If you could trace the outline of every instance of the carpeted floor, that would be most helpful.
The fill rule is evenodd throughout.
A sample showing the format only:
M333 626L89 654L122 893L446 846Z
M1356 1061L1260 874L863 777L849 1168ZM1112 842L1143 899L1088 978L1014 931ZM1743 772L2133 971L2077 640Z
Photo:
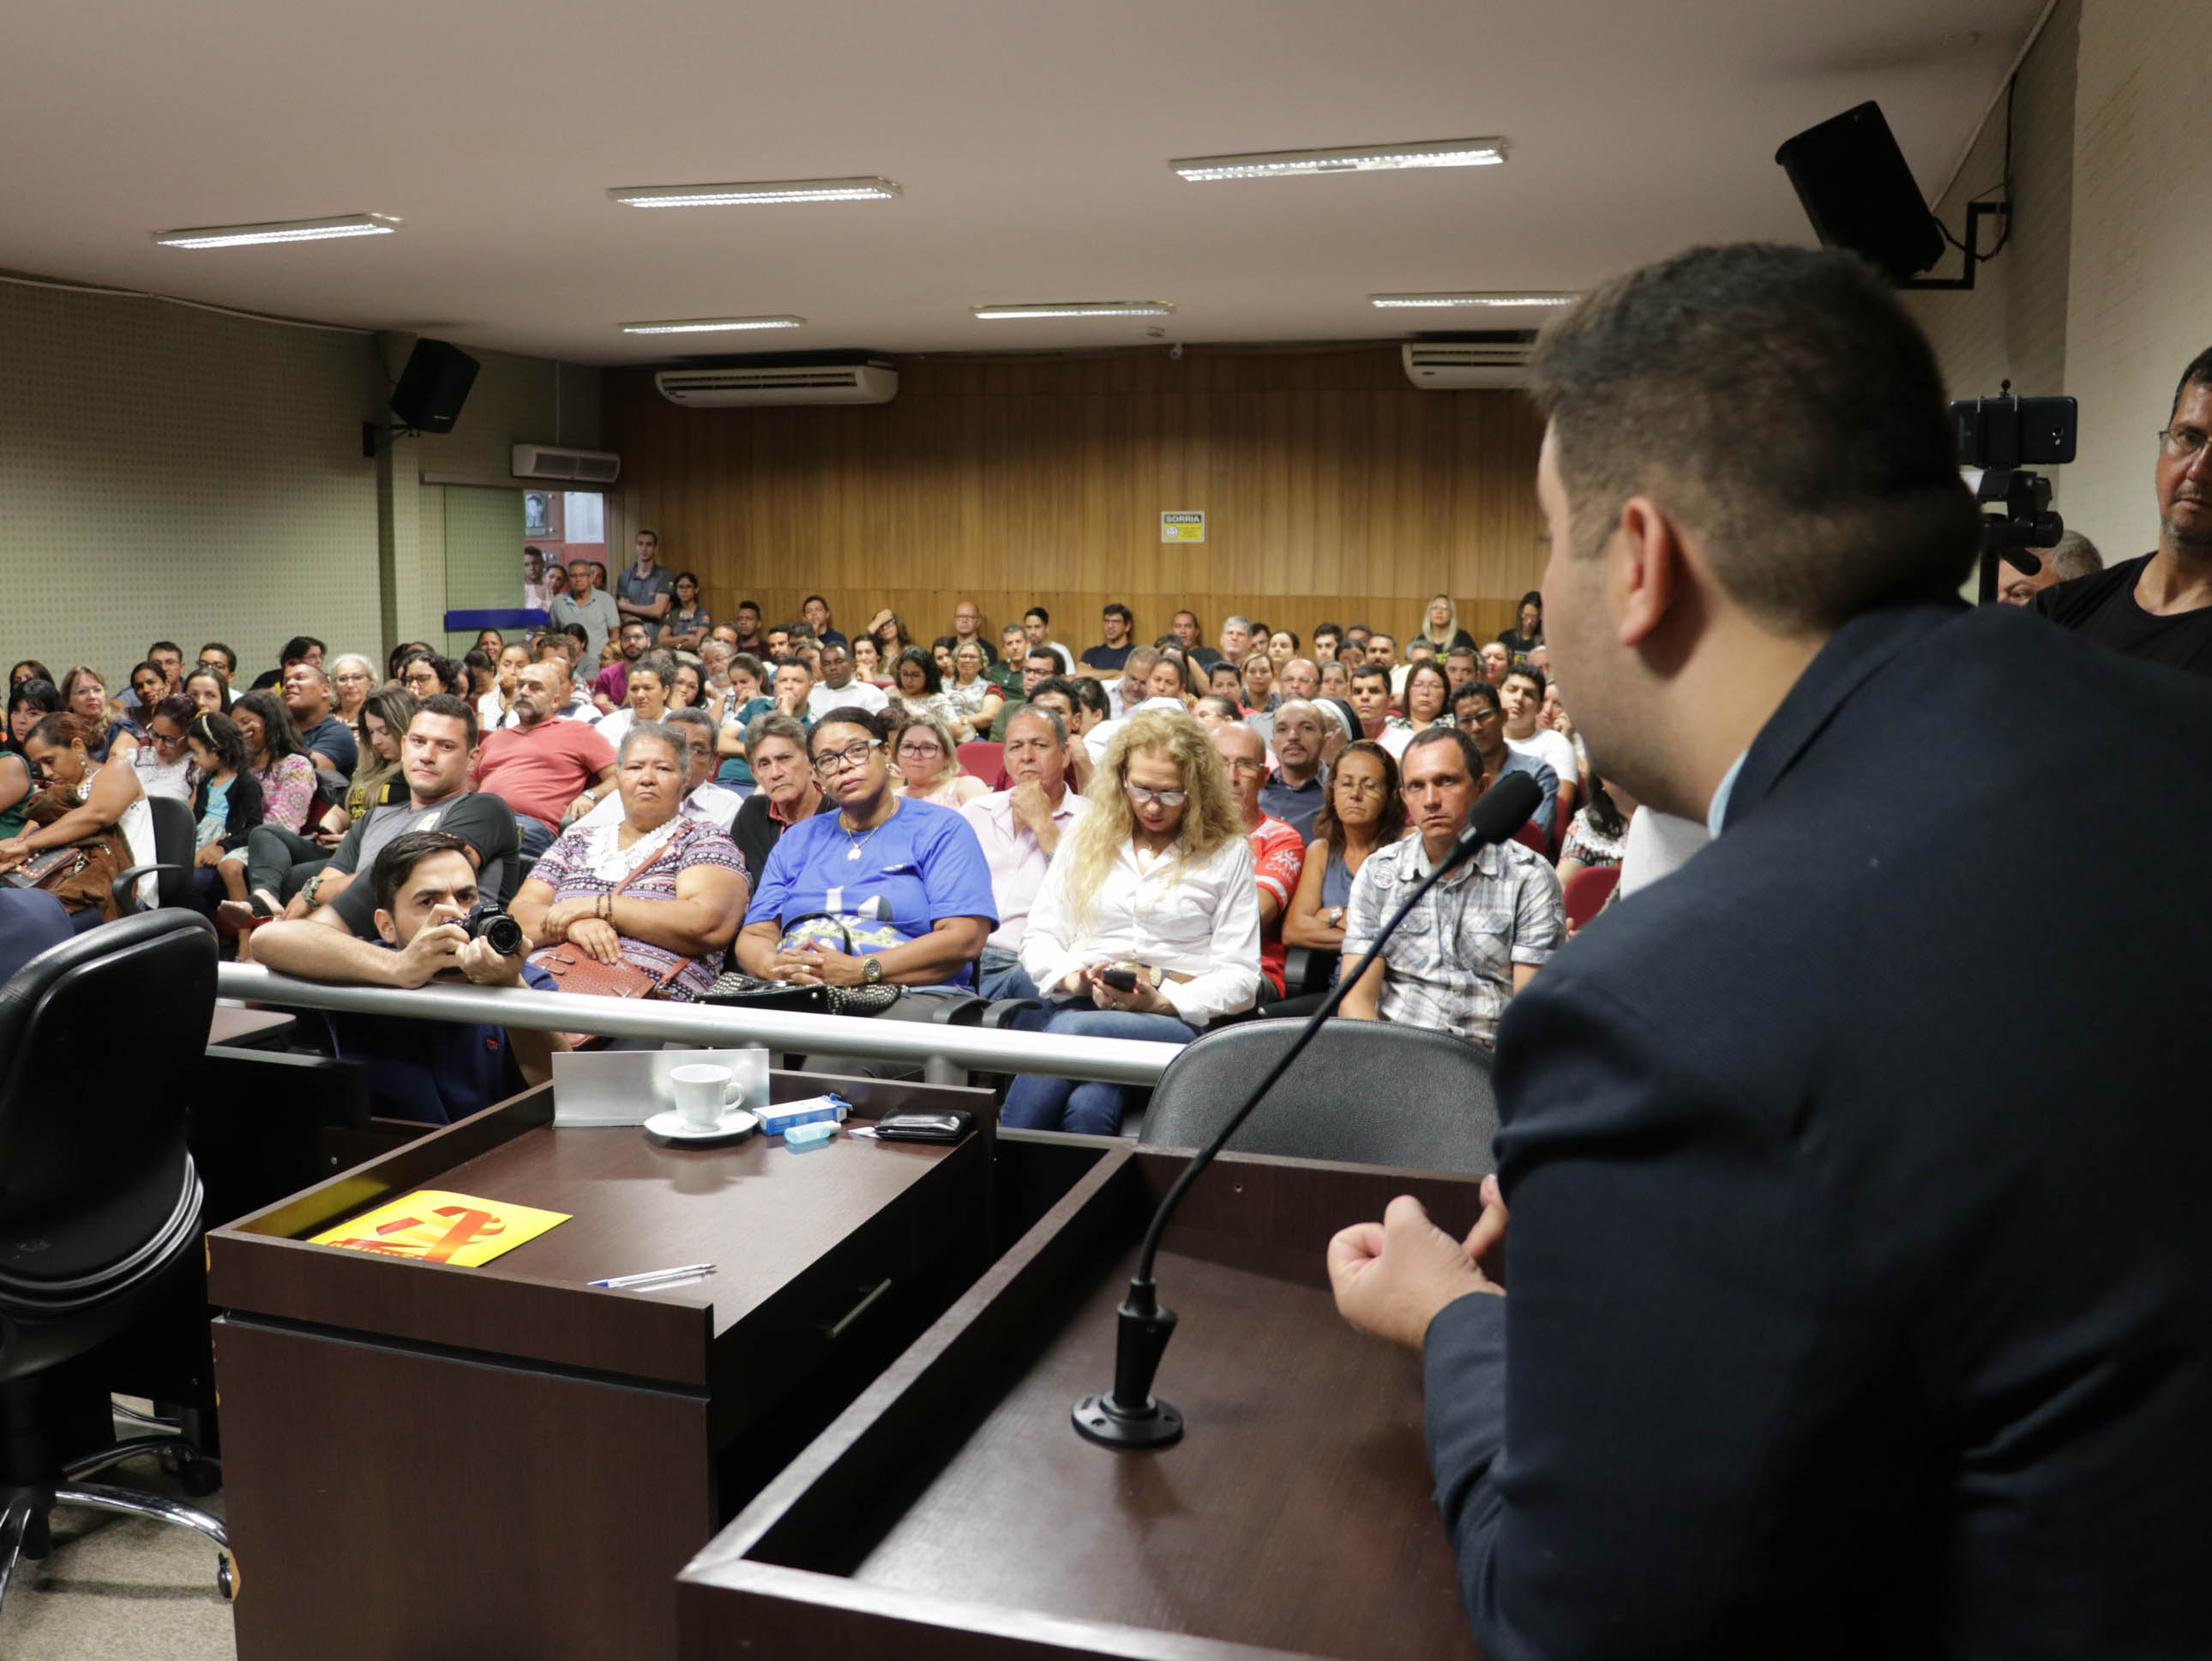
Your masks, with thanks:
M217 1549L198 1531L136 1517L70 1508L54 1512L52 1553L41 1562L20 1562L0 1616L0 1661L235 1661L231 1609L216 1586ZM222 1517L223 1494L190 1499L151 1456L141 1456L112 1468L92 1481L162 1494ZM118 1422L118 1435L144 1434L144 1427Z

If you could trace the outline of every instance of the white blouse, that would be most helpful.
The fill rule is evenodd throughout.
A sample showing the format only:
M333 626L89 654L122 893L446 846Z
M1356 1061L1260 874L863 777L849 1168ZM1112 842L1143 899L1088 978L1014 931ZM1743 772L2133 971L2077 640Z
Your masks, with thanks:
M1164 980L1159 990L1180 1018L1194 1025L1253 1007L1260 977L1261 921L1254 865L1248 839L1238 836L1202 861L1193 859L1181 843L1158 855L1139 853L1133 840L1125 843L1097 886L1087 925L1079 928L1072 915L1066 885L1066 840L1056 852L1030 913L1020 950L1022 966L1049 996L1071 971L1099 962L1132 960L1192 978Z

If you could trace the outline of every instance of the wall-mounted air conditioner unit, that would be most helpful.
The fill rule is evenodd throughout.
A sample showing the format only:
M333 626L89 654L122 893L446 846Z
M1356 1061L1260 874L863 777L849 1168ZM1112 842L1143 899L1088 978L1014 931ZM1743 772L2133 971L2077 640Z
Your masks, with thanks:
M898 374L889 360L868 359L840 363L781 364L659 370L654 375L656 387L669 401L689 407L742 407L767 405L881 404L890 401L897 391Z
M578 450L543 444L516 444L512 447L512 474L518 478L564 481L597 484L612 484L618 477L621 461L617 453Z
M1405 371L1416 386L1425 390L1455 390L1514 387L1523 384L1526 367L1535 337L1534 331L1492 331L1440 340L1409 342L1401 348Z

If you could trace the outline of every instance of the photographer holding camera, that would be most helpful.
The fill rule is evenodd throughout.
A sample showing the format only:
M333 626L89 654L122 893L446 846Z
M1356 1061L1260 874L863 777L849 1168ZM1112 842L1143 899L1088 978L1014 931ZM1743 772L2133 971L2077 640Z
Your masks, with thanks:
M472 915L479 899L477 875L463 838L448 831L405 831L382 849L370 873L376 942L307 920L271 922L256 935L257 958L270 969L301 978L411 989L439 978L459 978L477 986L557 990L553 977L524 961L531 944L511 916L495 910ZM331 1013L325 1015L337 1057L365 1063L373 1112L380 1116L443 1123L453 1122L550 1077L550 1055L567 1043L558 1033L447 1021Z

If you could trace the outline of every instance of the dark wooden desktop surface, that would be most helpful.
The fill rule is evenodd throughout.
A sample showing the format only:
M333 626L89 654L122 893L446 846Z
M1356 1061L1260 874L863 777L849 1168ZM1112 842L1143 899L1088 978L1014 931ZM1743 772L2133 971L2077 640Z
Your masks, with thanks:
M1447 1227L1465 1228L1479 1208L1474 1180L1227 1157L1196 1183L1157 1264L1161 1299L1181 1317L1156 1386L1188 1419L1184 1439L1158 1452L1114 1452L1080 1439L1069 1421L1076 1398L1111 1384L1115 1324L1144 1219L1181 1162L1174 1157L1115 1150L686 1569L683 1615L685 1661L762 1654L997 1656L1470 1658L1476 1653L1457 1597L1454 1563L1431 1494L1418 1360L1352 1332L1334 1311L1322 1254L1334 1227L1378 1213L1394 1193L1418 1192Z
M673 1576L725 1516L957 1293L981 1261L987 1136L948 1149L836 1139L820 1151L795 1154L771 1139L705 1151L659 1147L636 1129L551 1129L550 1090L539 1089L429 1135L210 1234L210 1297L228 1312L215 1325L230 1525L242 1580L235 1624L240 1661L367 1661L408 1653L544 1657L665 1656L674 1649ZM569 1213L570 1220L479 1268L460 1269L313 1245L303 1238L382 1200L428 1186ZM589 1280L702 1261L719 1265L713 1278L644 1293L588 1288ZM787 1099L823 1087L777 1074L773 1093ZM971 1094L903 1086L915 1105Z

